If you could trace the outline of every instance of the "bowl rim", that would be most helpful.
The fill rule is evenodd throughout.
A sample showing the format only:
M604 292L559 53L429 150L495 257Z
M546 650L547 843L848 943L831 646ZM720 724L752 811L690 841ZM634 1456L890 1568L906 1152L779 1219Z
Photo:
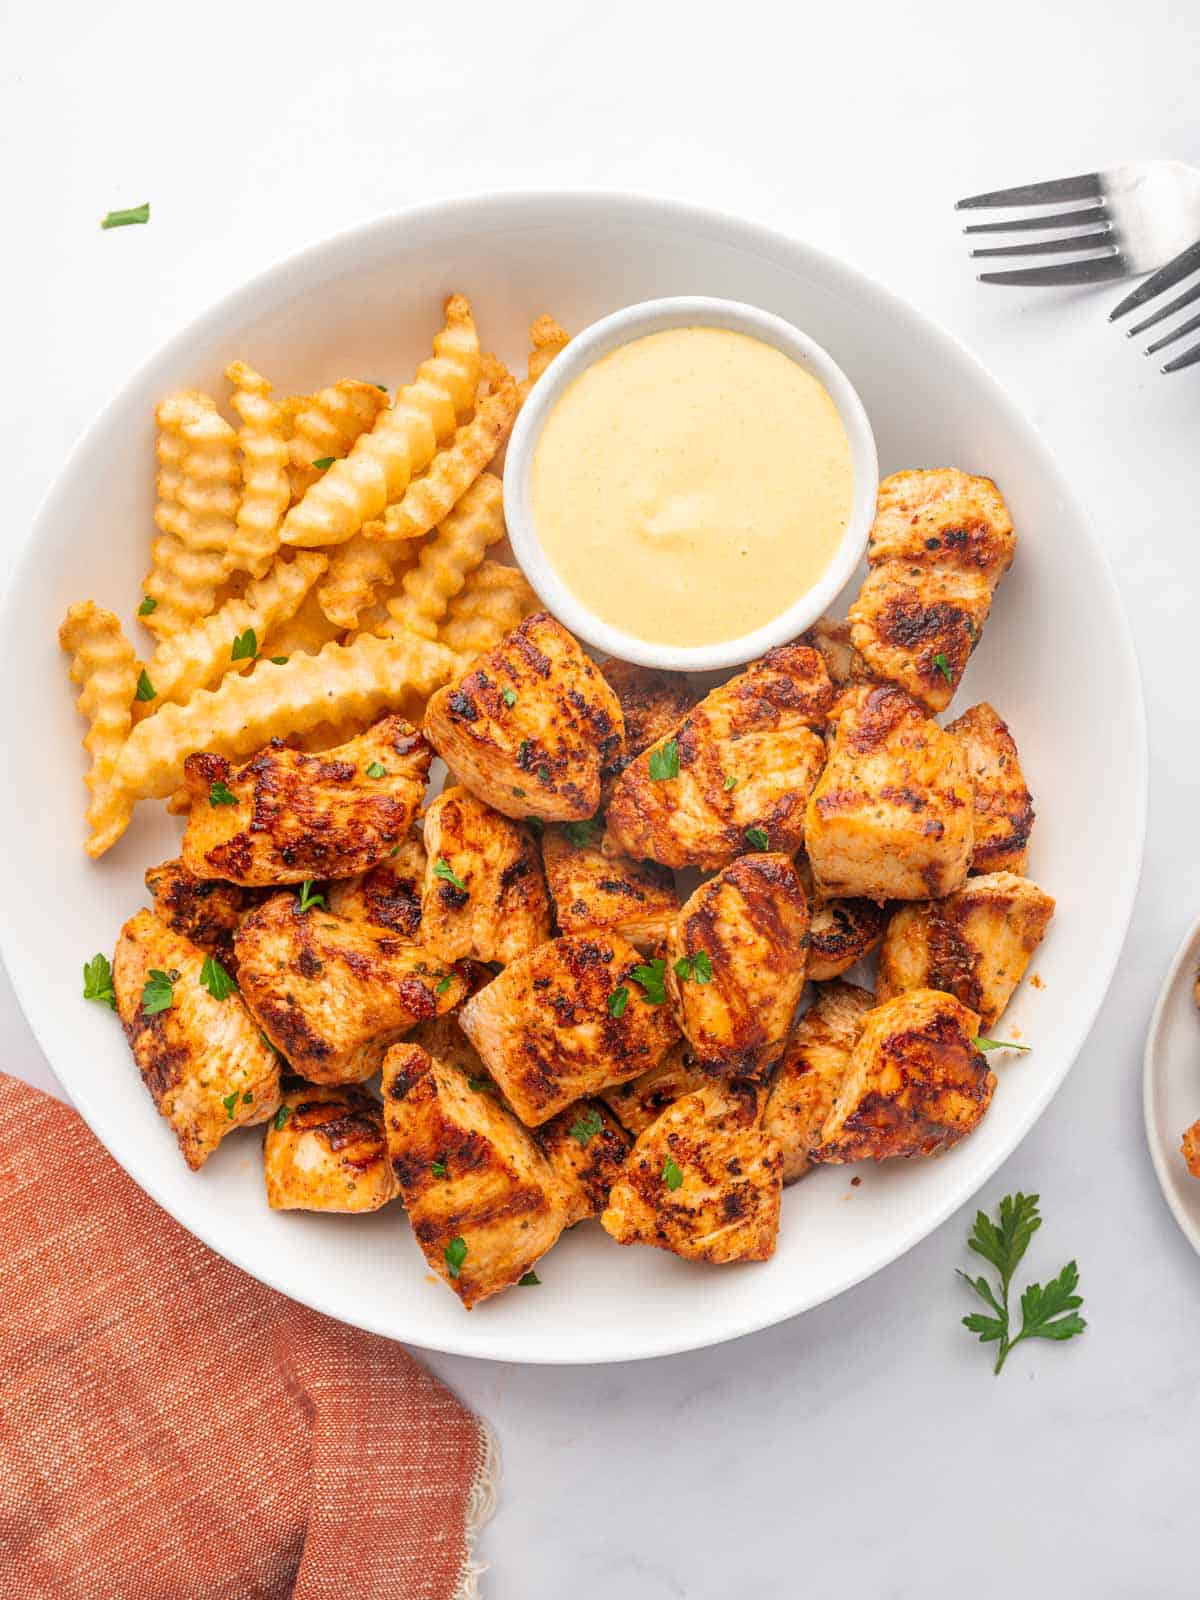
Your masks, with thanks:
M690 294L636 302L595 321L573 337L540 378L520 411L507 448L504 475L504 505L509 538L522 570L547 607L574 634L606 654L650 668L686 672L712 671L741 665L794 638L815 623L848 582L864 550L875 512L879 480L877 451L870 419L854 385L836 360L822 345L789 320L744 301ZM780 352L819 380L833 401L851 449L852 499L845 531L824 572L816 582L767 622L735 638L693 646L665 644L631 635L596 613L568 586L541 545L532 504L532 480L535 452L549 417L567 390L591 367L620 348L652 334L685 327L717 328L746 334Z
M1194 965L1200 952L1200 920L1199 916L1186 931L1173 956L1156 998L1143 1049L1142 1076L1142 1106L1144 1133L1153 1168L1164 1199L1182 1233L1194 1250L1200 1253L1200 1225L1184 1207L1176 1181L1178 1174L1173 1165L1180 1160L1178 1145L1183 1129L1178 1130L1174 1136L1176 1143L1169 1151L1160 1136L1157 1100L1166 1082L1162 1065L1162 1037L1168 1023L1168 1013L1175 1002L1177 988L1186 971ZM1185 1003L1193 1006L1189 983Z
M650 193L602 187L523 187L457 193L381 213L276 260L190 317L118 384L64 457L14 555L0 601L0 625L9 623L37 557L41 530L53 524L57 502L96 444L111 410L133 392L154 383L172 381L171 374L195 343L212 341L226 320L275 290L283 271L334 272L347 248L376 253L394 228L433 229L466 210L482 248L489 230L536 229L550 208L561 221L596 222L596 207L620 208L631 224L702 236L801 273L819 267L886 304L897 322L911 324L974 373L998 410L1020 431L1034 460L1078 516L1080 534L1094 560L1098 579L1109 593L1116 628L1105 637L1108 650L1121 655L1130 686L1134 736L1130 748L1135 841L1126 882L1115 881L1110 949L1095 960L1102 977L1093 1006L1079 1015L1076 1046L1057 1075L1048 1078L979 1172L964 1168L964 1176L899 1237L865 1255L860 1264L833 1276L819 1293L768 1306L717 1325L671 1323L631 1354L541 1347L517 1357L487 1352L465 1322L461 1333L423 1341L419 1329L400 1333L386 1319L364 1316L354 1323L375 1334L455 1355L569 1366L657 1358L730 1342L797 1316L865 1281L918 1245L979 1191L1039 1120L1081 1053L1106 997L1129 930L1144 857L1148 782L1147 730L1144 693L1132 630L1108 556L1055 455L1007 390L959 337L896 292L852 264L775 227L714 207ZM263 1262L235 1235L227 1239L208 1221L212 1211L201 1207L182 1225L226 1260L273 1289L343 1322L346 1318L317 1282L311 1280L302 1296L271 1261ZM12 896L0 898L0 951L22 1010L53 1071L47 1025L29 968L19 958L23 928L18 904ZM117 1162L150 1197L174 1215L148 1151L137 1149ZM93 1130L105 1122L103 1089L78 1073L69 1090L74 1106ZM9 801L9 821L18 829L20 809Z

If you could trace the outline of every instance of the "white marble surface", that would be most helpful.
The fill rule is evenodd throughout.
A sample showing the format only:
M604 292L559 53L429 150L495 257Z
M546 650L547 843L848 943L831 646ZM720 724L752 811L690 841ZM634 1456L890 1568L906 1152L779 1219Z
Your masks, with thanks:
M443 13L366 0L350 7L207 4L188 32L178 8L126 3L0 7L0 148L5 149L3 554L7 566L63 453L130 368L196 311L261 267L339 227L420 198L494 186L591 184L654 190L742 211L841 253L918 304L970 343L1026 406L1073 475L1112 557L1134 623L1150 713L1152 805L1144 880L1120 973L1080 1062L1042 1122L984 1192L989 1205L1014 1187L1041 1191L1048 1221L1028 1260L1035 1274L1078 1256L1091 1328L1079 1342L1018 1350L1000 1381L957 1322L966 1305L956 1283L970 1207L878 1278L793 1323L721 1349L641 1366L532 1371L436 1357L430 1364L497 1427L506 1461L499 1513L484 1542L489 1600L823 1595L898 1597L1082 1594L1097 1600L1193 1595L1200 1264L1177 1232L1154 1183L1139 1116L1141 1039L1161 975L1200 901L1194 794L1200 773L1194 670L1200 578L1195 541L1200 372L1164 380L1103 318L1112 290L1045 295L984 289L973 282L950 203L960 193L1144 156L1200 159L1194 97L1200 24L1178 0L1011 0L1002 7L965 7L958 0L837 6L481 3L463 0ZM5 984L0 995L6 1066L49 1089L54 1083ZM150 198L151 226L102 235L98 215ZM1122 782L1124 751L1112 750L1112 783Z

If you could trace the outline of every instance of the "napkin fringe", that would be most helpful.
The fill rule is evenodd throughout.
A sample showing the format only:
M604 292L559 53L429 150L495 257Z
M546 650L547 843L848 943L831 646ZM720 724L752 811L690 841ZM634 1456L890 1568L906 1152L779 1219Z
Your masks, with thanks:
M479 1580L488 1566L475 1560L475 1547L479 1534L495 1514L499 1478L501 1467L499 1441L486 1421L479 1418L480 1440L479 1460L465 1501L465 1559L452 1600L480 1600Z

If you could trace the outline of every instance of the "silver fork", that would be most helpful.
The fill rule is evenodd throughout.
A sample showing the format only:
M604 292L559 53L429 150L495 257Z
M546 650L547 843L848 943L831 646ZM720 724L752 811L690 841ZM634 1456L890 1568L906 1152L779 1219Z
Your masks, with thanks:
M967 225L968 235L1054 231L1054 236L978 248L971 251L973 258L1058 255L1070 257L1052 264L979 273L980 282L1031 287L1091 284L1149 272L1178 257L1178 253L1200 237L1200 169L1178 162L1157 161L1122 165L1103 171L974 195L957 201L957 209L1056 207L1053 212L1037 212L1007 220ZM1113 315L1142 303L1131 296ZM1056 209L1066 202L1071 209Z
M1109 320L1113 321L1148 303L1193 274L1200 274L1200 240L1186 248L1124 298L1109 314ZM1200 275L1196 280L1178 295L1156 307L1150 314L1126 330L1131 338L1200 299ZM1178 339L1200 327L1200 313L1187 318L1147 346L1144 353L1151 356ZM1200 362L1200 341L1159 368L1164 373L1175 372Z

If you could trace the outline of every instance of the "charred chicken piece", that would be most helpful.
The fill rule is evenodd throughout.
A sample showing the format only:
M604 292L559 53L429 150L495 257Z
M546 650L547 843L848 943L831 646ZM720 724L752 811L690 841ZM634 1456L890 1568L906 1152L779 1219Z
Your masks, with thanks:
M406 838L390 848L389 855L365 873L330 883L327 891L328 907L333 915L389 929L403 939L415 942L419 937L426 865L426 854L419 824L415 824Z
M870 953L882 939L886 918L883 909L874 901L862 898L824 898L816 893L811 866L802 851L795 858L796 871L808 899L810 916L807 979L818 982L826 982L838 978Z
M606 852L601 847L602 821L594 821L547 826L542 841L542 858L561 933L611 930L641 949L653 951L664 941L680 906L672 872L654 863Z
M713 1076L697 1060L689 1042L685 1039L674 1045L659 1065L627 1083L603 1089L601 1096L625 1128L636 1137L654 1122L670 1104L687 1094L710 1083Z
M178 858L163 863L146 871L144 881L153 900L155 913L163 922L220 961L230 973L236 975L236 960L232 941L242 918L258 901L258 896L236 885L216 879L196 879Z
M621 773L630 762L653 744L670 736L699 698L683 675L644 667L611 658L601 664L601 671L616 694L622 710L625 734L621 751L605 770L602 780L602 804L607 805Z
M534 1139L549 1161L562 1185L567 1207L567 1226L597 1215L604 1209L613 1184L619 1176L633 1140L605 1104L598 1099L585 1099L574 1103L534 1131Z
M352 1214L376 1211L400 1192L387 1155L382 1105L358 1085L318 1088L306 1085L288 1091L268 1126L264 1146L264 1169L268 1206L278 1210L294 1209Z
M424 833L427 860L422 903L422 941L443 959L454 960L469 956L507 964L549 938L552 930L550 902L537 843L529 827L496 811L465 789L458 786L445 791L431 803L425 816Z
M974 787L974 845L970 870L981 874L1000 871L1024 873L1035 813L1014 740L1007 725L988 702L980 702L946 725L946 732L957 738L966 752L968 768Z
M813 1004L796 1025L770 1087L764 1121L766 1131L778 1140L783 1153L783 1182L788 1185L810 1170L812 1151L820 1144L822 1131L846 1075L865 1017L875 1005L874 997L863 988L837 981L821 987Z

